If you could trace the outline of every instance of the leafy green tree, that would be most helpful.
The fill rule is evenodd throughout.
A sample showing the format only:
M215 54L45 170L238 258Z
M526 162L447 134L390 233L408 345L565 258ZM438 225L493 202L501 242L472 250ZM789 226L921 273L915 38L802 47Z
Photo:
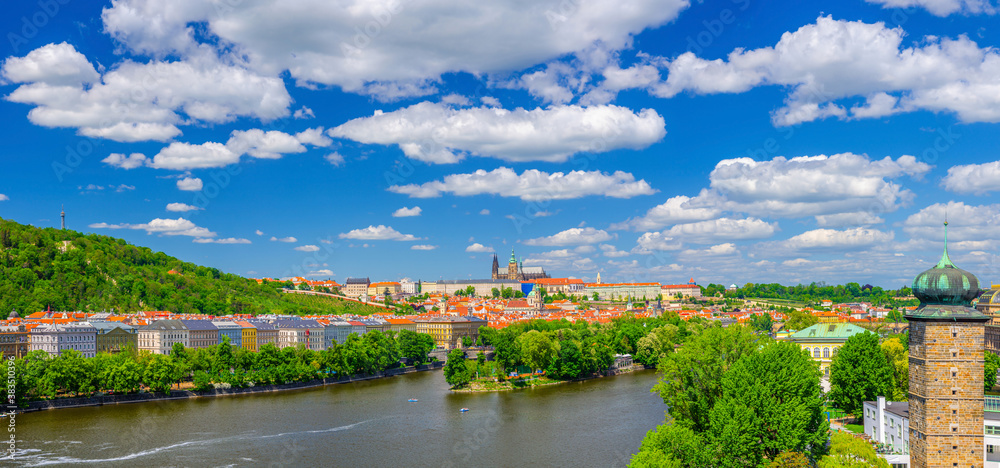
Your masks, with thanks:
M152 391L166 393L170 391L171 386L181 378L181 374L177 365L170 356L156 354L151 356L146 365L144 373L144 381Z
M772 329L773 319L769 313L764 313L760 314L755 314L751 316L750 321L750 326L756 331L770 333Z
M401 355L409 360L416 365L420 365L428 360L428 355L435 347L435 343L433 339L430 335L423 333L419 333L409 330L401 330L397 337L397 342Z
M985 353L984 376L984 387L986 391L992 390L993 387L996 386L997 376L997 371L1000 370L1000 356L988 350Z
M710 412L710 438L717 447L723 466L762 466L766 460L772 460L785 451L796 451L809 454L811 459L817 460L827 451L825 446L829 426L821 411L823 403L819 379L821 374L815 363L807 357L797 344L786 342L769 342L759 351L744 355L722 378L723 395Z
M713 466L713 454L709 451L705 440L697 433L688 427L674 423L668 422L648 432L641 444L639 452L633 455L629 464L629 468L657 468L661 467L678 468L697 468Z
M501 293L500 289L496 288L492 288L491 293L492 297L494 298L498 298L500 297L502 293Z
M453 388L459 388L468 384L471 380L471 376L465 361L465 352L460 349L454 349L448 354L446 363L443 370L446 382Z
M888 463L882 458L878 456L870 444L845 432L839 431L833 433L831 437L829 454L820 459L817 464L818 468L889 468Z
M583 376L583 356L577 343L572 340L563 340L559 342L558 351L558 359L552 363L558 365L558 371L554 373L560 378L567 379L575 379Z
M697 432L704 432L709 426L709 413L721 396L723 388L722 381L724 374L741 358L757 349L761 340L767 339L756 335L748 328L742 326L710 327L688 341L676 352L668 355L660 363L659 371L661 375L653 390L660 395L668 406L669 413L681 424L691 428Z
M787 314L788 318L784 324L784 328L788 330L802 330L818 323L818 319L807 311L793 310Z
M192 388L196 391L205 391L209 390L213 388L211 378L207 372L203 371L196 371L194 374L193 381L194 387Z
M908 351L903 345L898 337L884 339L880 346L887 359L893 370L893 379L896 384L892 395L886 395L894 401L903 401L908 398L909 380Z
M863 402L875 400L879 396L892 395L895 385L893 378L894 371L880 347L877 334L866 332L850 336L833 359L830 372L831 398L840 409L852 414L860 414Z
M813 465L807 456L800 452L789 451L779 454L768 466L768 468L812 468Z
M539 370L548 368L550 363L558 356L558 345L546 334L536 330L532 330L517 337L517 343L520 350L520 354L525 364L535 370Z

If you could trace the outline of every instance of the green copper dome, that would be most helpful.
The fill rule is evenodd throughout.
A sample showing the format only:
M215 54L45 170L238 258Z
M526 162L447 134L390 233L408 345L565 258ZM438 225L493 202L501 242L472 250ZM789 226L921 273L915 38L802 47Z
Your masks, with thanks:
M968 305L979 294L979 283L977 278L972 274L955 266L948 255L947 246L947 222L945 222L945 245L943 254L939 262L934 267L919 274L913 279L912 290L914 295L920 300L921 304L950 305Z

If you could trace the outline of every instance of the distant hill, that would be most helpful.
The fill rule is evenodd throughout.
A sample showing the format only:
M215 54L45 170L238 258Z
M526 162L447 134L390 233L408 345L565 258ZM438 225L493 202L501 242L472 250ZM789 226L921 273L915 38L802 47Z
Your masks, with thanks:
M253 280L186 262L145 247L134 246L121 239L93 234L83 234L75 231L33 227L0 218L0 317L5 318L14 308L24 315L46 309L65 311L113 311L123 313L144 310L164 310L182 313L199 313L215 315L276 313L281 314L369 314L378 310L370 306L331 298L285 294L279 291L284 283L267 283L260 285Z

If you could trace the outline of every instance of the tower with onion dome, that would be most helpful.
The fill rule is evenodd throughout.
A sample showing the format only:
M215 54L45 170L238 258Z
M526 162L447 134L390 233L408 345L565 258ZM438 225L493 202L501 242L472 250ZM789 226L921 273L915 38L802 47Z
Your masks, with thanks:
M944 222L945 242L943 255L937 265L917 275L912 284L913 293L920 301L919 307L907 316L910 331L909 380L909 428L910 466L915 468L956 466L980 468L984 466L984 437L983 433L984 325L990 318L969 306L980 290L976 276L953 265L947 250L947 222Z

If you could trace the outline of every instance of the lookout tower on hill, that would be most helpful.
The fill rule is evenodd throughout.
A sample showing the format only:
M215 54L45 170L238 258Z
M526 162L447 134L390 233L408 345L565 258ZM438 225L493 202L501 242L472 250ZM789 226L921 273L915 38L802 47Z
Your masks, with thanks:
M937 265L917 275L912 284L913 293L920 301L920 306L906 317L910 325L909 388L910 431L909 436L911 467L967 467L980 468L984 466L984 438L983 431L984 327L989 317L968 306L980 291L976 276L953 265L947 250L947 222L944 222L945 242L943 255Z

